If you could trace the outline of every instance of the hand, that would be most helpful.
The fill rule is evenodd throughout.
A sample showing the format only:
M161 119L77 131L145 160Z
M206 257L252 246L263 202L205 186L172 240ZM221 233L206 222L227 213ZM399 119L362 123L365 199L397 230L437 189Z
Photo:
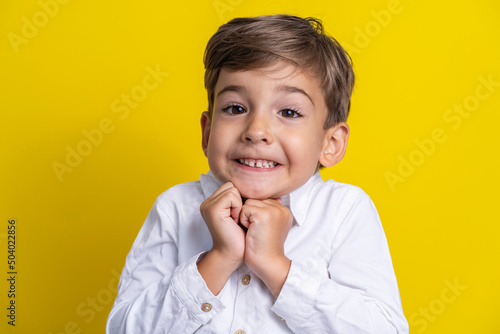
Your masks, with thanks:
M242 206L242 200L239 192L231 182L227 182L218 189L208 198L201 204L200 209L201 214L211 234L213 241L213 249L209 252L216 252L222 260L226 260L229 265L235 270L243 263L245 248L245 233L238 224L240 213Z
M262 200L256 200L248 199L241 209L240 217L240 221L242 225L249 229L246 234L246 245L244 255L247 266L258 276L263 280L275 297L277 297L286 279L290 265L290 260L284 255L284 244L292 224L293 218L289 210L281 204L281 199L277 200L272 199Z

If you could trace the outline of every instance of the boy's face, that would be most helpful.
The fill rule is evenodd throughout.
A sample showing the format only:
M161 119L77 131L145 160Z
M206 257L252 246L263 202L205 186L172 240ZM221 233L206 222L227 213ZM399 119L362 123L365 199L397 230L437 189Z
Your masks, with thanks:
M214 92L214 104L212 120L205 111L202 116L203 148L211 170L215 177L222 182L231 181L243 197L255 199L277 198L287 194L303 185L315 173L323 151L329 142L328 130L323 129L327 114L327 110L318 80L290 65L281 63L256 70L232 71L222 68Z

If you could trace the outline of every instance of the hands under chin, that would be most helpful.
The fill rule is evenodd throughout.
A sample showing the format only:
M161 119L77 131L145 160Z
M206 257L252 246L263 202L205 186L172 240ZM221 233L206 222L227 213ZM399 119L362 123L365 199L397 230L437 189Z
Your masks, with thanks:
M200 210L212 236L214 246L207 256L199 262L198 269L212 291L220 291L229 277L244 261L247 265L267 286L273 295L277 297L287 277L291 261L284 255L284 244L291 226L293 218L289 210L281 204L281 199L271 199L261 200L247 199L244 204L238 191L232 183L228 182L221 187L201 205ZM209 266L216 265L221 269L219 277L211 277ZM212 290L209 281L217 282ZM242 227L237 224L241 224L246 230L246 234Z

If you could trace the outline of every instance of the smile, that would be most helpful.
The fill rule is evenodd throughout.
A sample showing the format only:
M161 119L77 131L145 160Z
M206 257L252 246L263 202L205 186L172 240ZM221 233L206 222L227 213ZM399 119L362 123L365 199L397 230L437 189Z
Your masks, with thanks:
M243 165L251 167L262 168L273 168L275 167L279 164L273 161L270 161L258 159L237 159L237 162Z

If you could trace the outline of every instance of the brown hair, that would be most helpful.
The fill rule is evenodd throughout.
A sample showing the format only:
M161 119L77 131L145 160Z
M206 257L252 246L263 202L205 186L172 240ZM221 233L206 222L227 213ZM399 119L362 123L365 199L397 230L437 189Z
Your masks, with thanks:
M328 111L328 115L324 127L329 128L339 122L345 122L348 116L352 91L354 83L354 75L351 63L351 59L347 53L336 40L325 33L321 21L315 18L304 18L288 15L270 15L256 17L236 18L221 26L208 42L204 55L205 73L205 86L208 96L208 111L212 115L214 100L214 92L221 68L225 67L232 70L247 70L260 68L270 65L278 60L282 60L310 72L319 78Z

